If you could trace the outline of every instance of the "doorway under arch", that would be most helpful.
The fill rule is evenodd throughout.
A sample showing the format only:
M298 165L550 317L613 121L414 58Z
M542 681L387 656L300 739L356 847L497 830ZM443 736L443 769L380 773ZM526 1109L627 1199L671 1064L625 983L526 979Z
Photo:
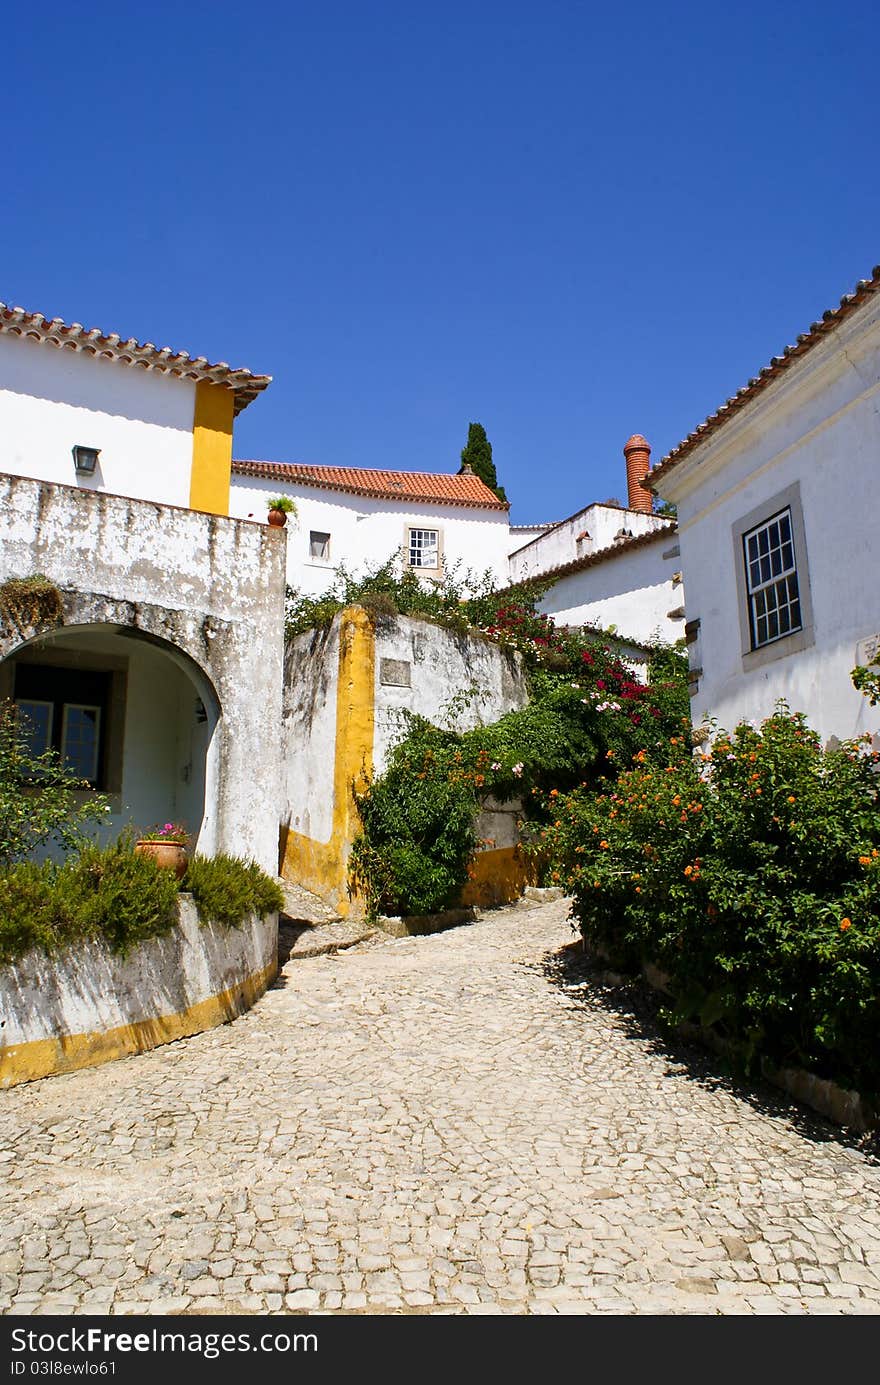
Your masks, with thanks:
M81 793L103 793L111 807L96 836L106 843L128 827L137 832L155 824L180 823L186 826L194 849L211 855L216 848L220 702L212 682L191 657L167 641L131 627L97 624L60 627L21 643L0 662L0 700L11 699L27 719L35 749L54 748L90 787Z

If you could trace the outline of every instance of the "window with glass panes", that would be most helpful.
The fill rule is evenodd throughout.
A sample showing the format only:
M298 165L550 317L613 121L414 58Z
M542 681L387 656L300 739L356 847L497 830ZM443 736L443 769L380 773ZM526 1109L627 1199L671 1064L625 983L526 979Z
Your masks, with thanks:
M758 649L803 628L801 606L790 509L786 508L767 521L745 533L742 538L749 609L752 649Z
M439 531L434 529L412 528L409 531L409 542L408 546L409 560L409 565L415 568L425 568L436 569L439 565Z
M54 666L23 663L16 666L14 696L17 713L32 753L40 754L49 749L56 751L69 771L93 787L103 788L106 733L106 719L110 688L110 673Z

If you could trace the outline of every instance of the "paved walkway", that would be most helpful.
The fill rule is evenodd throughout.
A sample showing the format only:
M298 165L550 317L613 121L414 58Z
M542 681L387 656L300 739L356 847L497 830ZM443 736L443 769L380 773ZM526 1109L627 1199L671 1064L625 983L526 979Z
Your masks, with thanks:
M628 1011L629 991L607 991L541 958L571 939L563 902L505 910L441 936L363 944L335 955L288 962L282 981L249 1015L226 1027L143 1056L0 1093L0 1309L5 1312L356 1311L699 1313L876 1312L880 1306L880 1167L870 1156L769 1093L729 1087L700 1054L664 1050L650 1025Z

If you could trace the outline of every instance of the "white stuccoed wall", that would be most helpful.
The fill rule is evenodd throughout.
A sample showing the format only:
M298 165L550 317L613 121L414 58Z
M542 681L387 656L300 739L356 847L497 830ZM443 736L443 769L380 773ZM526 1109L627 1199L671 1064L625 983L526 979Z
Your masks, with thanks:
M334 773L336 746L339 649L339 622L337 618L327 627L294 637L285 650L282 752L282 777L281 822L295 832L322 843L329 842L332 834L334 799Z
M320 595L332 584L335 570L341 563L351 575L385 562L402 551L408 526L441 529L445 569L451 572L457 565L459 578L470 568L479 576L488 569L499 584L507 582L508 512L453 505L426 505L419 509L410 501L384 500L233 474L230 501L230 515L266 522L268 499L285 493L295 501L299 515L288 518L287 583L308 595ZM309 537L312 530L330 534L330 561L326 563L309 558Z
M191 682L217 693L221 714L207 751L204 816L199 839L200 849L253 857L274 875L278 863L279 743L283 642L284 532L168 506L0 475L0 580L42 572L63 590L65 633L75 626L86 640L104 630L130 629L154 640L168 670L169 688L164 688L156 665L148 676L155 681L150 711L150 686L133 682L134 712L141 692L146 729L169 691L168 716L174 718L180 689L175 661L181 661ZM18 632L0 627L0 660L54 629ZM142 779L150 774L150 756L140 755ZM139 647L137 638L131 640L133 658ZM150 810L142 795L140 812Z
M877 479L880 450L880 305L876 300L847 320L680 463L660 483L661 495L677 503L688 621L699 619L699 640L691 646L691 662L703 668L691 707L695 721L714 716L728 730L741 718L764 718L782 697L826 738L845 738L880 729L880 708L872 708L850 683L850 670L865 658L862 642L880 633L880 589L877 560L880 507ZM741 557L731 532L733 524L795 482L800 484L814 622L814 644L802 651L786 654L780 641L779 657L757 669L744 669L735 568Z
M517 551L555 525L543 524L537 525L524 525L510 526L508 550L511 554Z
M510 582L522 581L609 547L622 529L635 537L654 530L674 527L669 520L625 508L596 503L561 522L510 554ZM590 536L585 539L577 538L584 531Z
M388 751L402 728L401 708L423 716L436 724L443 722L454 694L476 686L484 696L467 700L454 721L455 728L461 730L495 721L505 713L527 703L527 691L519 657L507 654L489 640L476 636L457 636L439 626L409 617L380 618L375 631L373 771L378 774L386 768ZM327 628L296 636L285 654L284 729L284 779L282 821L294 831L324 844L330 840L333 821L339 645L339 616ZM387 682L391 677L409 677L409 687Z
M523 706L529 700L519 657L502 651L496 643L475 635L456 635L441 627L409 617L378 621L376 631L376 667L374 764L377 775L385 769L389 750L405 725L401 710L424 716L428 721L460 731L495 722L504 714ZM401 686L388 681L401 673L410 678L411 687ZM458 694L465 694L453 710L451 704Z
M675 546L675 534L670 534L633 550L614 553L578 571L562 576L539 602L538 610L551 616L556 625L615 627L621 639L644 643L658 639L671 644L684 634L684 617L670 618L669 612L683 607L682 586L673 583L673 573L679 569L680 558L662 556Z
M4 1022L0 1037L0 1087L139 1052L227 1021L248 1008L265 990L277 970L277 915L250 917L237 929L200 921L191 895L179 896L179 924L170 934L140 943L126 958L114 953L100 940L83 940L50 956L35 949L13 964L0 967L0 1011Z
M0 472L182 506L189 505L196 384L189 381L0 333ZM77 476L71 451L75 443L102 449L94 476Z

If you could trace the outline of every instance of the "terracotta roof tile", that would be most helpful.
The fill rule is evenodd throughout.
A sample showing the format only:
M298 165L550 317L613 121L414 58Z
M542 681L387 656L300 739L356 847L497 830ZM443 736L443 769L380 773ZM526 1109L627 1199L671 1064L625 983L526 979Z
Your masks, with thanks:
M476 475L458 474L439 474L291 463L233 460L232 473L244 476L253 476L278 482L339 491L375 498L418 501L430 504L445 504L507 511L510 505L501 501Z
M26 338L97 357L198 381L209 381L231 389L235 395L234 411L237 415L271 382L272 376L256 375L247 369L230 367L226 362L211 363L204 357L191 357L187 352L175 352L169 347L157 347L151 343L140 344L133 338L124 340L117 334L106 334L97 328L87 329L78 323L66 324L59 318L49 319L38 313L33 313L0 302L0 333Z
M654 467L640 483L647 489L653 491L655 481L664 476L709 436L716 431L763 390L773 383L797 360L813 348L852 313L870 300L880 287L880 264L873 269L870 278L859 281L854 290L842 298L838 307L827 311L778 356L774 356L752 379L705 420Z

